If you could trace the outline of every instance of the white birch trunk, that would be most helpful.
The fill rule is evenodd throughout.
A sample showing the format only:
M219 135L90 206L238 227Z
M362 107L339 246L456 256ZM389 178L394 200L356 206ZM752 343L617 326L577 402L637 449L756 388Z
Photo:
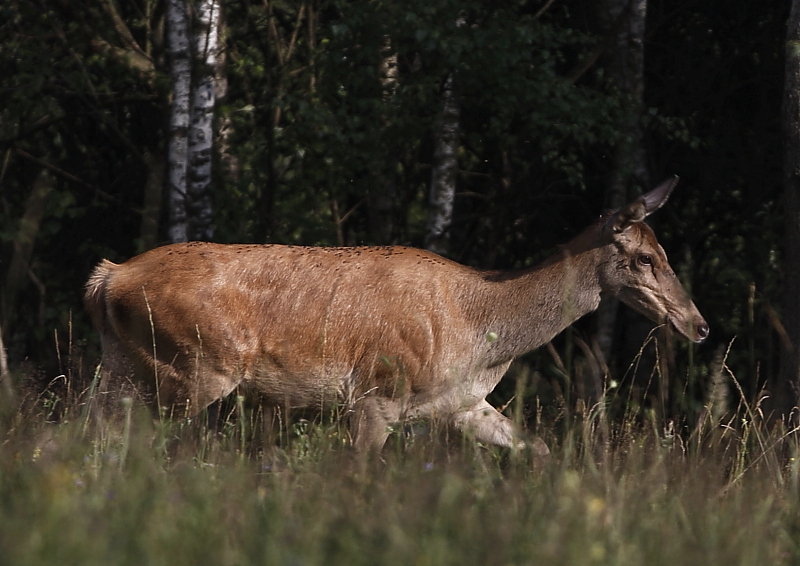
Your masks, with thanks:
M196 77L192 88L191 103L191 126L189 131L188 148L187 200L186 205L188 220L187 237L193 240L209 240L213 237L212 214L212 186L211 182L213 138L213 120L215 101L215 80L220 14L219 0L200 0L197 4L197 24L195 28L195 65Z
M187 212L186 207L187 181L188 133L190 117L189 108L191 77L191 65L188 18L185 0L168 0L166 10L168 41L170 57L170 71L172 83L172 98L169 128L168 157L168 204L169 208L168 237L171 242L187 241Z
M458 168L457 152L458 148L460 110L457 102L455 88L455 73L451 72L446 78L443 89L443 109L440 118L438 135L435 141L431 178L431 185L429 201L430 205L426 229L425 247L435 253L444 254L448 252L450 241L450 230L452 225ZM462 16L455 21L456 27L461 27L466 22Z
M444 104L440 120L433 158L429 204L429 211L426 230L425 247L436 253L443 254L448 251L452 221L458 168L457 154L459 131L459 110L454 91L454 76L452 72L445 81L443 92Z

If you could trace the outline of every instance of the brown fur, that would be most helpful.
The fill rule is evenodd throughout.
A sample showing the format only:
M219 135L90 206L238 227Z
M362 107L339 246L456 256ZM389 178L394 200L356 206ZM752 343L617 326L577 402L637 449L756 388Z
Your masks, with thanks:
M358 448L379 448L386 440L388 424L414 418L439 417L487 442L514 447L523 446L510 422L485 401L515 357L543 345L572 322L597 307L601 293L611 293L655 320L669 321L689 339L701 341L708 328L676 278L650 228L636 220L638 200L617 215L593 225L539 267L509 272L485 272L461 265L423 250L401 247L324 248L265 245L174 244L146 252L120 265L101 261L86 285L86 305L104 341L103 380L111 386L132 370L150 390L155 404L192 415L241 385L273 404L298 407L342 403L352 413L352 433Z

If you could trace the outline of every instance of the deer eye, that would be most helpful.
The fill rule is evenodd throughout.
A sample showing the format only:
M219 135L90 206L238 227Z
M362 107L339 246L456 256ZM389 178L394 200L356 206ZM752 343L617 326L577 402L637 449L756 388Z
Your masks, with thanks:
M643 254L638 256L637 261L639 265L646 266L651 266L653 262L652 261L652 256L651 256L647 254Z

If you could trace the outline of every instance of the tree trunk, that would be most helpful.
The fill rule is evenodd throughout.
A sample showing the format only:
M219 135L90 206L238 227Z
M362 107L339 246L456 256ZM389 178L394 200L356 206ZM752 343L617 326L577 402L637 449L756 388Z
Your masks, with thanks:
M12 405L16 398L16 393L13 385L11 381L11 376L8 366L7 357L2 336L2 328L0 328L0 411L4 410Z
M186 202L187 186L188 133L190 118L190 108L191 64L187 7L184 0L168 0L166 14L172 88L172 97L168 149L168 177L167 181L169 214L168 221L168 239L173 242L187 241L188 228Z
M782 404L787 414L800 404L800 333L800 244L800 0L793 0L787 29L785 75L782 115L785 154L784 169L784 188L785 208L784 212L785 234L783 307L783 323L790 342L782 351L781 376L785 398Z
M395 181L395 172L398 160L395 155L387 154L382 160L382 164L377 176L377 181L369 191L368 205L369 209L369 225L370 239L373 244L387 245L393 243L393 238L395 231L395 212L397 197L397 185ZM392 47L390 37L385 35L382 52L389 54L381 58L378 73L381 83L383 103L389 105L392 101L398 85L397 54Z
M189 131L186 205L187 221L187 238L193 240L211 240L213 235L212 196L212 179L213 119L215 102L216 64L220 15L219 0L200 0L197 5L197 21L194 28L195 50L194 78L191 96L191 126Z
M459 110L454 90L454 74L450 73L446 79L443 88L444 105L440 119L433 158L429 203L430 207L427 221L425 247L433 252L443 254L449 250L450 228L452 223L458 165L457 154L459 131Z
M152 249L159 243L158 226L161 212L164 172L165 167L163 156L145 152L142 156L148 171L144 189L144 195L140 230L139 253Z
M231 151L230 138L233 131L233 123L228 113L221 114L217 113L215 117L217 124L215 132L215 145L222 175L225 180L236 184L239 178L239 164L238 157ZM215 65L215 104L217 108L227 99L228 91L228 80L226 70L226 57L225 50L220 48L217 53ZM224 43L225 23L221 9L220 10L218 28L219 41Z
M598 15L606 33L615 34L612 47L606 58L606 67L609 77L621 94L629 99L627 119L623 127L625 131L624 141L619 142L615 149L611 175L606 189L605 202L607 209L618 209L627 203L629 190L634 187L647 188L650 184L647 171L641 118L643 113L644 67L643 49L647 0L603 0L598 6ZM618 300L612 298L602 301L597 313L597 331L596 338L599 350L607 363L610 359L613 348L614 329L619 305ZM601 385L595 382L594 389Z
M2 298L3 304L3 327L8 328L10 320L13 325L17 296L20 290L30 275L30 264L36 239L45 210L47 199L55 185L55 179L47 169L43 169L34 182L31 193L26 202L24 214L20 221L19 229L13 243L13 254L6 275Z

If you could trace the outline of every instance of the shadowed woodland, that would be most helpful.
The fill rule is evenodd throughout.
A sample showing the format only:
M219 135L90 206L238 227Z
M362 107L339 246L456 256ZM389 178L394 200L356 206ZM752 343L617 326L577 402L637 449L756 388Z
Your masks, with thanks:
M517 393L551 420L582 410L610 385L617 388L609 406L625 413L632 403L690 429L714 398L725 412L743 399L783 413L797 401L780 372L782 352L792 349L793 337L782 307L788 233L784 232L782 106L788 5L750 2L577 2L569 0L489 3L442 0L397 3L328 1L196 3L188 11L182 2L74 2L35 0L5 2L0 9L0 274L2 278L2 336L7 355L6 395L43 391L56 376L70 373L78 389L89 384L100 346L81 305L82 288L92 267L103 257L119 262L156 245L183 239L316 245L397 244L427 247L465 264L494 269L524 267L542 260L608 208L615 208L675 173L682 179L668 205L651 220L671 263L711 326L711 338L699 348L682 342L623 307L610 303L516 365L511 373L526 377L522 392L512 378L501 383L494 402L501 406ZM177 115L178 80L186 80L189 121ZM184 50L173 37L175 6L183 9Z

